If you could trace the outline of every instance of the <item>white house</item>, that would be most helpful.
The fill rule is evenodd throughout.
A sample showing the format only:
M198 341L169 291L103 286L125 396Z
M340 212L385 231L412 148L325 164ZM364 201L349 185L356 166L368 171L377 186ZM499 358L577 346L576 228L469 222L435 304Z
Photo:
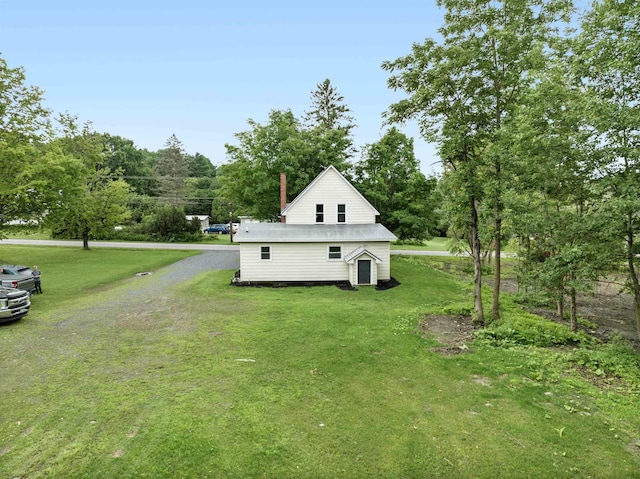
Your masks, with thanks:
M240 246L240 271L236 281L241 284L279 283L331 283L348 282L352 285L374 285L391 279L390 264L390 242L397 238L380 223L375 223L378 212L333 166L329 166L312 181L291 203L286 204L286 186L283 177L281 183L282 223L255 223L242 222L235 238Z

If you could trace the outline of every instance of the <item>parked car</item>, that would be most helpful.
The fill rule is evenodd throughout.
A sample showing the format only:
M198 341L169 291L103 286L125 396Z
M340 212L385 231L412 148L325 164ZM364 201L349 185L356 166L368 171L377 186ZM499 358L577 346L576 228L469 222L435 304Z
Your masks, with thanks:
M20 319L28 313L30 306L30 294L26 291L0 286L0 323L6 323Z
M2 269L2 273L0 273L0 286L22 290L31 293L35 292L35 282L33 277L31 274L32 270L28 266L14 265L0 265L0 269Z
M215 224L208 227L203 230L204 233L213 234L229 234L229 228L227 224Z

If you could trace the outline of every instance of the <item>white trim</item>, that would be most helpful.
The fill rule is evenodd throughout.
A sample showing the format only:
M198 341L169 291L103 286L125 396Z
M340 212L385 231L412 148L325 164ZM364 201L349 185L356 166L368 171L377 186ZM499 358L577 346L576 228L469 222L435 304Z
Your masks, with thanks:
M330 261L340 261L343 259L342 250L342 246L333 244L334 245L328 244L327 247L327 260ZM338 248L340 256L336 258L332 258L331 255L331 248Z
M323 203L315 203L315 224L324 224L325 222L326 211L325 210L325 204ZM318 214L322 214L322 221L318 221ZM323 213L319 213L318 209L318 205L322 207L322 212Z
M376 262L371 259L370 257L366 259L360 259L362 255L361 254L355 262L355 266L356 284L362 286L375 284L374 282L374 278L376 270ZM360 283L359 279L359 275L360 269L359 264L361 261L365 261L369 262L369 282L365 283Z
M271 245L261 245L259 248L259 260L262 261L272 261L272 249ZM267 248L269 257L270 258L266 259L262 257L263 253L263 248Z
M346 201L342 203L338 202L336 205L336 224L346 224L348 223L347 218L347 203ZM341 212L340 214L339 208L340 206L344 206L344 222L340 222L339 219Z
M372 259L378 264L382 263L382 260L374 254L372 253L364 247L360 246L353 251L348 254L344 256L344 259L347 263L352 264L362 256L365 255L369 256Z

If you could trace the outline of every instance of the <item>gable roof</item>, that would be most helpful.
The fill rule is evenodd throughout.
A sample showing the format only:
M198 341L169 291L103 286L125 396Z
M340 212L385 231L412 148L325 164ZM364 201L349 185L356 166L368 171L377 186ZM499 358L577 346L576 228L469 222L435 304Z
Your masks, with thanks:
M344 256L344 260L348 263L352 263L358 258L364 255L368 255L378 263L382 263L382 260L364 247L360 246L350 253Z
M320 179L331 171L336 173L348 187L352 189L362 200L368 206L373 210L375 215L379 215L380 214L362 194L332 165L329 165L310 183L304 189L295 199L286 205L284 209L282 209L281 214L282 216L286 216L287 211L294 205L310 190L318 183Z

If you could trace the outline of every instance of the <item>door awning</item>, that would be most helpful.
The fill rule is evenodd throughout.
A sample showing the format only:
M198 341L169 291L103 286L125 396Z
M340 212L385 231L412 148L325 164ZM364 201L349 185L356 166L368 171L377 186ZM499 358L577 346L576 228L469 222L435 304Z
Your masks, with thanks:
M347 263L352 264L359 258L364 255L368 256L375 260L376 263L382 263L382 260L365 248L361 246L357 248L353 251L345 255L344 259Z

